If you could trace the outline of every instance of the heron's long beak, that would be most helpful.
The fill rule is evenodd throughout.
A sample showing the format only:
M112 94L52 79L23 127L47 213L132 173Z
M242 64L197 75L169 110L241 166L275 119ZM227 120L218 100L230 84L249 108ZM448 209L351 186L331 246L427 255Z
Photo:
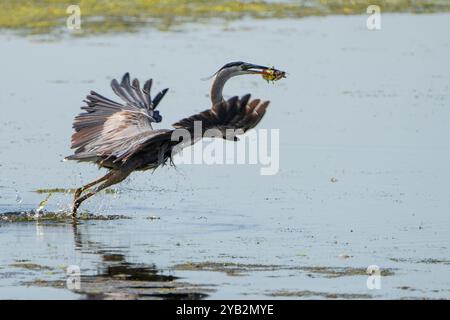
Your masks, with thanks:
M245 66L246 72L250 73L251 74L263 74L266 70L270 69L269 67L258 65L252 64L248 64L246 65Z
M273 67L271 68L264 66L249 64L248 64L243 67L247 70L243 71L248 74L257 74L262 75L263 79L264 79L269 82L273 81L271 82L277 81L283 78L286 78L286 72L276 69Z

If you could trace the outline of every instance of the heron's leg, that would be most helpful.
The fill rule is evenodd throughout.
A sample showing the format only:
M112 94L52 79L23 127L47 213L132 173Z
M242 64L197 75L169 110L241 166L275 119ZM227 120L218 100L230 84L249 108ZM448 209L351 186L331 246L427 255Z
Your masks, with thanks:
M99 183L104 181L110 177L112 173L111 171L104 176L90 183L79 188L75 191L74 197L74 201L80 197L83 191L84 191L90 188Z
M129 176L130 172L128 171L113 171L108 174L104 178L106 177L106 182L105 182L96 188L92 191L87 193L80 197L74 200L72 215L75 219L77 211L82 202L83 202L104 189L121 182Z

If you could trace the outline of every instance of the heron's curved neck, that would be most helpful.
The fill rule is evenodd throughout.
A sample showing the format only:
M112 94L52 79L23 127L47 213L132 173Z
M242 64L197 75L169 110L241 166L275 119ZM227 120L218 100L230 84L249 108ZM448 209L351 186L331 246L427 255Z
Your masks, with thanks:
M222 70L224 71L219 72L216 77L213 83L211 90L211 97L212 105L214 105L223 101L223 89L225 85L226 82L233 76L232 72L228 72L227 70Z

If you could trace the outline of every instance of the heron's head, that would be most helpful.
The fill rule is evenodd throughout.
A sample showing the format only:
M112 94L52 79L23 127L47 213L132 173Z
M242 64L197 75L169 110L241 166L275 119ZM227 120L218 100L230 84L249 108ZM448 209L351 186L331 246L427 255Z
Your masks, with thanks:
M285 72L272 68L264 66L245 62L240 61L236 62L232 62L225 65L214 74L221 77L230 78L235 76L251 74L262 75L267 81L266 77L268 74L275 75L269 80L278 80L285 77Z

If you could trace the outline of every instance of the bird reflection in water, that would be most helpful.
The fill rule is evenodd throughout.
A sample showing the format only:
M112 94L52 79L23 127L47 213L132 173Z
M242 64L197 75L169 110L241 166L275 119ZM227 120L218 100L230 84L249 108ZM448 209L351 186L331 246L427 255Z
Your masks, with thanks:
M181 281L176 276L164 274L153 264L148 264L134 263L127 261L126 248L109 248L98 242L83 239L83 235L79 226L75 221L72 225L74 237L75 250L84 254L88 253L92 254L99 255L101 259L95 273L94 274L84 275L82 269L80 278L81 284L79 290L72 290L88 299L197 299L202 299L207 297L211 289Z

